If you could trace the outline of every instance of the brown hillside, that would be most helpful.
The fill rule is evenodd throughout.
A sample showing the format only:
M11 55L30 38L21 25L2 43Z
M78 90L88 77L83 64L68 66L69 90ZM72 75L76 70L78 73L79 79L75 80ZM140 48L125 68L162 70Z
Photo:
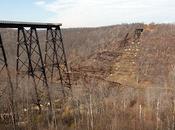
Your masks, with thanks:
M51 84L55 120L57 123L57 129L62 129L69 130L73 129L82 130L146 130L159 130L175 129L175 98L174 94L175 74L175 25L171 24L152 24L148 25L138 24L124 24L112 26L95 28L85 28L63 29L64 42L67 55L71 78L73 98L64 100L60 99L61 95L59 90L60 85ZM42 114L38 114L35 101L36 99L32 84L26 75L26 77L21 85L15 92L16 94L15 98L18 103L18 109L20 117L19 127L22 129L28 128L41 129L48 129L49 124L47 124L48 120L46 116L47 110L46 94L41 91L43 87L39 88L39 96L41 97L42 109ZM1 30L4 43L7 54L11 74L13 79L12 81L15 85L16 39L16 30ZM10 114L7 113L10 112L8 105L8 91L5 89L7 85L4 83L6 77L5 76L1 78L0 101L0 129L8 125ZM44 55L45 38L45 34L41 29L39 33L42 51ZM135 28L145 28L139 39L134 39Z

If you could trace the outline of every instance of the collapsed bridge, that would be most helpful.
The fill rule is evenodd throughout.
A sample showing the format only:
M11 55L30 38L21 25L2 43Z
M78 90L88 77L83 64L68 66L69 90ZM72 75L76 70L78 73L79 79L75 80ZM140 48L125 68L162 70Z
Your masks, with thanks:
M53 82L53 79L56 72L59 76L59 83L61 86L61 91L65 98L66 95L65 88L71 89L71 85L67 62L66 55L64 47L62 35L60 26L62 24L44 23L25 22L5 21L0 21L0 28L10 28L17 29L17 37L16 70L16 89L20 83L26 75L32 79L35 93L36 100L35 102L38 107L41 113L41 102L40 104L41 99L40 95L38 91L38 86L42 84L46 88L49 105L49 109L52 114L52 103L50 89L49 82ZM13 123L16 124L15 113L14 92L15 94L14 84L12 83L12 79L8 65L8 60L6 54L6 50L4 47L2 38L0 32L0 75L3 70L7 71L8 79L10 84L9 91L9 97L11 102L13 117ZM46 29L46 40L44 53L41 48L38 33L38 29Z

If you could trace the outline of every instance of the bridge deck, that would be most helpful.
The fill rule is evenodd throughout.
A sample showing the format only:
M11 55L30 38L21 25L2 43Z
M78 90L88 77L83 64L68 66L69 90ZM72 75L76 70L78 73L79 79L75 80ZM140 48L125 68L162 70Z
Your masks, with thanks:
M44 28L55 27L62 26L62 24L60 23L47 23L33 22L25 22L11 21L0 21L0 28L12 28L27 27L31 27L40 28Z

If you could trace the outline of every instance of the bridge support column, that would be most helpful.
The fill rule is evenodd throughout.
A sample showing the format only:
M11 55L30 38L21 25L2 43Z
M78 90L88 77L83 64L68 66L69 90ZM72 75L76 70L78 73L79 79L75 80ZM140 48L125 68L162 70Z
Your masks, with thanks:
M45 53L45 60L44 60L46 68L47 68L47 74L53 83L54 80L57 80L61 85L62 92L64 97L66 96L66 93L65 88L69 88L71 90L70 76L69 74L67 62L66 55L64 47L62 35L60 27L55 27L57 28L51 27L49 28L47 28L46 38ZM56 74L59 74L58 79L53 79L53 77L56 77Z
M0 70L0 74L2 74L2 71L5 69L7 75L8 81L5 81L8 83L7 86L6 85L4 89L6 89L6 87L7 87L10 104L10 106L9 104L10 108L12 115L11 114L12 118L13 128L15 130L17 129L17 121L16 114L17 114L15 102L16 101L15 99L14 88L11 77L7 61L6 53L4 48L1 36L1 33L0 36L0 68L1 66ZM2 75L3 77L5 76L3 75Z
M36 97L36 103L41 113L41 105L40 103L41 99L39 95L38 89L39 85L43 84L43 82L47 92L47 97L49 104L50 117L51 116L53 116L52 111L52 105L51 94L47 79L45 69L42 55L37 31L35 27L32 27L28 30L26 30L23 26L22 28L18 28L18 33L17 52L17 68L16 66L17 76L18 76L22 74L27 75L32 78Z

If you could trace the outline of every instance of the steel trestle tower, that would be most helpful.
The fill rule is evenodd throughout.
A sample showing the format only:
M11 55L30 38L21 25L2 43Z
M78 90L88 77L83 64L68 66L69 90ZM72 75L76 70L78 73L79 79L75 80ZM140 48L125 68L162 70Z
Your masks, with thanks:
M65 87L71 89L70 77L69 74L67 62L66 55L64 47L62 35L60 27L55 27L57 28L52 27L48 28L47 29L46 38L45 55L45 65L47 69L47 73L52 82L55 82L53 81L55 76L56 77L59 78L54 80L56 80L61 83L62 91L63 95L66 96ZM56 73L57 74L58 72L59 76L57 77Z
M51 90L48 79L51 79L53 82L53 78L56 73L58 73L59 77L59 81L57 82L61 84L62 89L61 89L64 96L66 96L66 93L65 88L67 88L71 90L71 86L70 79L65 51L63 43L63 40L60 27L61 25L62 24L43 23L16 22L12 21L0 21L0 28L13 28L17 29L18 33L17 34L17 46L16 73L16 79L17 89L18 87L20 82L26 75L30 79L32 79L32 85L34 89L35 99L33 103L38 106L39 112L40 114L42 111L41 102L42 98L43 98L40 94L39 88L40 89L42 88L46 93L47 101L43 102L42 103L46 103L48 104L49 112L49 116L52 121L53 121L54 117L53 107L53 103L51 95ZM38 30L36 29L47 29L46 34L45 57L43 57L38 34ZM0 52L2 49L3 56L0 60L3 64L2 65L2 69L7 68L9 79L11 79L10 74L8 68L7 60L3 46L1 36L0 38ZM11 87L11 95L13 95L14 91L12 82L9 80L12 86ZM13 100L12 100L11 104L13 104ZM54 71L56 69L59 71Z

